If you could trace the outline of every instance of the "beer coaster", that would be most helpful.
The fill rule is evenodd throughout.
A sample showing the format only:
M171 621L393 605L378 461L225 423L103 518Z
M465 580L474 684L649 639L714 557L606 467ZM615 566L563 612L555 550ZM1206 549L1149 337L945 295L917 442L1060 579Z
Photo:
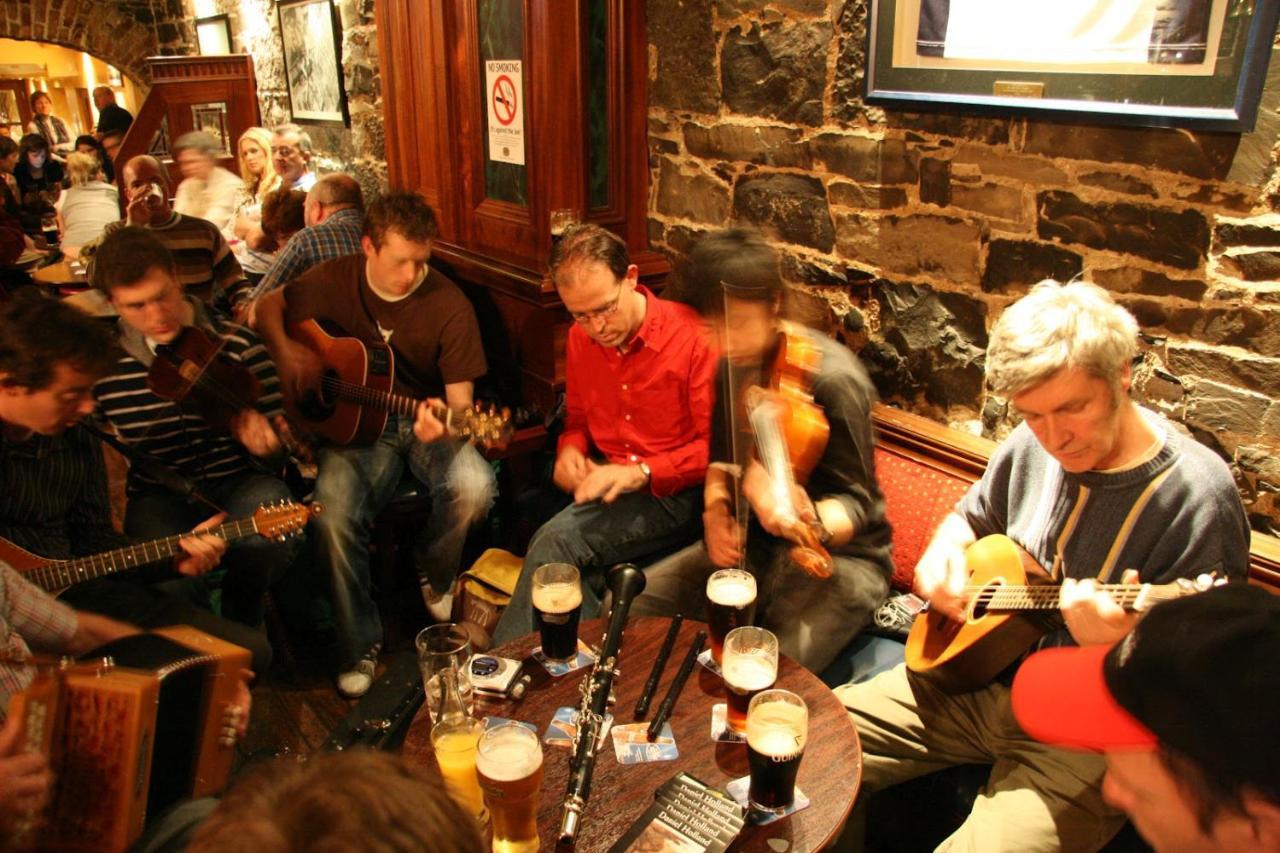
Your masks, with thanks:
M572 748L577 729L577 723L578 708L562 707L556 711L543 738L545 744ZM597 749L603 744L612 724L613 714L605 714L597 741Z
M648 723L632 723L613 727L611 730L617 761L624 765L673 760L677 758L679 754L670 724L665 722L659 735L651 743L647 738Z
M717 703L712 706L711 725L711 736L713 740L724 742L739 743L746 743L746 734L739 734L729 730L727 724L727 703Z
M578 652L573 660L567 661L551 661L544 656L540 646L533 649L532 655L546 670L553 677L558 677L574 671L595 664L595 658L586 644L579 640Z
M722 676L722 672L720 666L713 660L710 648L707 648L698 656L697 661L709 670L718 676Z
M750 775L730 781L726 787L727 793L740 805L747 809L747 820L756 825L767 825L810 806L810 800L799 787L795 787L793 805L780 815L752 810L749 803L749 793Z
M485 731L487 731L507 723L515 723L526 728L535 733L537 732L537 728L535 724L524 721L514 720L507 718L495 716L487 716L483 719Z

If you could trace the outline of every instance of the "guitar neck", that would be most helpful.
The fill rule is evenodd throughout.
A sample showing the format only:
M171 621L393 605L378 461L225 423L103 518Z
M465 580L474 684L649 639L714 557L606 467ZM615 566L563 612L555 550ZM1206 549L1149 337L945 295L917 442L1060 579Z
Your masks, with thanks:
M1056 585L1001 585L967 586L963 596L987 610L1058 610L1060 602L1060 587ZM1127 610L1133 610L1140 599L1150 603L1179 597L1186 593L1174 584L1099 584L1096 589L1109 593L1116 603Z
M373 389L357 384L345 381L335 376L327 376L322 380L325 390L343 401L387 411L405 417L412 417L420 401L405 395ZM432 405L432 413L442 420L448 416L447 407Z
M72 560L44 562L23 573L26 578L47 591L54 592L76 583L101 577L117 572L153 563L172 557L182 552L180 540L192 534L185 533ZM253 535L258 531L255 518L250 517L226 523L201 533L218 537L230 542Z

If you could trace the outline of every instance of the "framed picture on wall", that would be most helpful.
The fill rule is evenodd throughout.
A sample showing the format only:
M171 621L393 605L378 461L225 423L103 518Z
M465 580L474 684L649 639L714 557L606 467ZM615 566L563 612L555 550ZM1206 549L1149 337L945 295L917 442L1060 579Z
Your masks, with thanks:
M348 114L341 67L341 34L332 0L280 0L277 5L290 107L293 120L300 123L347 126Z
M1279 0L876 0L871 0L866 81L868 102L912 109L958 105L992 113L1027 112L1136 125L1246 131L1253 128L1280 11Z
M195 24L199 51L201 55L226 55L232 53L230 21L228 15L219 15L196 19Z

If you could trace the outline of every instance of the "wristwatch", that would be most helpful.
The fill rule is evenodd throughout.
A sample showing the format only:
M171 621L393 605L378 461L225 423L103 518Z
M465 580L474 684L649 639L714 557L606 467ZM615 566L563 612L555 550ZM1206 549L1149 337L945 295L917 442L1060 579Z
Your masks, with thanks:
M646 484L652 481L652 474L650 466L645 461L638 461L637 464L639 468L646 478Z

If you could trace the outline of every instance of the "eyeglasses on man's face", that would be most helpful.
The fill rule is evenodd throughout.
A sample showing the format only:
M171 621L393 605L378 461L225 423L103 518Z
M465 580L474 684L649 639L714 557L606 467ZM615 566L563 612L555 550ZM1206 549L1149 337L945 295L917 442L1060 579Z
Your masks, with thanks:
M618 309L623 287L620 282L616 294L610 302L600 308L584 312L570 312L571 317L577 324L587 325L597 320L603 320L612 316Z

